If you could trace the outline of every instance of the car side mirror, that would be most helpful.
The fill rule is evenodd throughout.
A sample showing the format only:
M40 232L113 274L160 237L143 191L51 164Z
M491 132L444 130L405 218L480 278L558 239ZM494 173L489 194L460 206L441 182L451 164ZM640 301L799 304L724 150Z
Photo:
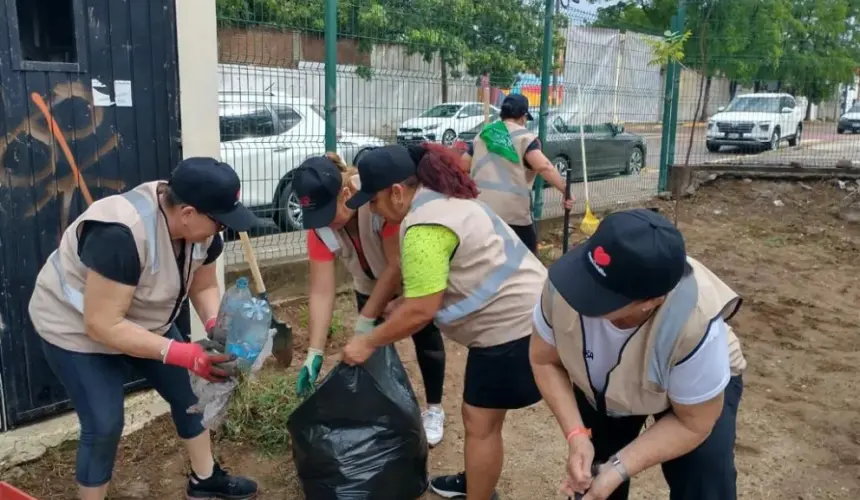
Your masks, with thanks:
M717 111L719 112L723 112L726 108L725 106L721 106L719 107L718 107Z
M783 113L789 113L793 112L793 108L787 107L783 107L781 111Z
M625 129L624 125L622 124L613 124L612 127L613 135L619 135L623 133L624 133Z

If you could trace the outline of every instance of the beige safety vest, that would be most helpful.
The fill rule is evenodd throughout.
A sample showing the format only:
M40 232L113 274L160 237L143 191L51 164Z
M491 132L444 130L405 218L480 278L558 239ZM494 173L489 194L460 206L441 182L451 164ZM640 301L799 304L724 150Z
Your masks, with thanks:
M532 332L531 310L538 301L547 273L546 268L524 245L509 226L502 221L488 206L478 201L450 198L436 192L422 188L416 193L407 216L401 224L401 241L410 227L425 224L440 225L448 228L458 236L459 243L450 262L448 287L443 296L441 309L435 314L435 323L446 336L463 345L470 347L485 347L498 345L527 336Z
M365 269L359 257L359 253L345 229L333 230L327 227L315 230L316 234L331 252L343 260L348 270L353 277L355 290L364 295L371 295L377 280L388 264L383 247L381 233L384 222L383 218L371 212L367 204L357 209L359 239L364 257L369 269Z
M504 122L508 129L514 146L520 159L519 163L514 163L494 153L489 152L483 140L478 135L474 140L474 154L471 165L471 174L480 191L478 198L492 209L508 224L521 226L532 224L531 196L535 175L534 171L526 167L524 158L527 148L537 136L526 128L511 122Z
M730 319L740 307L741 298L706 267L694 259L687 258L694 272L683 278L656 313L632 335L623 348L618 365L611 371L605 389L605 413L614 416L639 415L655 415L669 408L668 388L669 374L672 368L694 352L704 338L712 321L717 318ZM572 383L584 393L595 408L601 409L592 387L584 357L583 333L581 319L547 280L542 299L542 308L547 321L554 331L558 353ZM747 366L737 337L729 326L730 363L732 375L739 375Z
M83 318L84 302L83 293L87 272L78 255L79 228L84 221L96 221L122 224L128 227L136 242L142 269L141 277L125 319L161 336L170 328L179 312L181 303L187 295L187 287L182 297L180 271L186 276L185 283L190 284L196 271L205 261L212 238L203 243L187 245L185 251L186 258L182 271L178 269L172 241L165 219L158 206L157 181L143 184L123 194L110 196L96 201L64 231L58 247L49 257L37 276L34 291L29 304L29 312L36 332L49 343L73 352L117 354L117 352L93 340L87 335Z

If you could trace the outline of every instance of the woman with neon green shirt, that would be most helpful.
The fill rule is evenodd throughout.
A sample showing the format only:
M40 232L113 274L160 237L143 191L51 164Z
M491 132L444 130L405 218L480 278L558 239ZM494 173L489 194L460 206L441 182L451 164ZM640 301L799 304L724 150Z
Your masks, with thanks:
M353 209L369 203L371 210L392 223L400 223L401 271L404 288L402 301L385 322L366 335L355 337L344 348L344 362L355 365L365 362L377 348L410 336L430 322L434 322L447 337L469 348L465 374L462 413L465 430L465 472L431 479L431 490L446 498L468 497L473 500L497 499L495 490L503 465L502 429L507 411L533 405L542 399L533 378L529 358L529 346L532 329L532 309L539 299L546 277L546 269L509 226L484 204L476 200L476 185L458 166L459 158L455 152L439 145L427 144L410 151L402 146L386 146L367 153L358 166L361 188L346 204Z

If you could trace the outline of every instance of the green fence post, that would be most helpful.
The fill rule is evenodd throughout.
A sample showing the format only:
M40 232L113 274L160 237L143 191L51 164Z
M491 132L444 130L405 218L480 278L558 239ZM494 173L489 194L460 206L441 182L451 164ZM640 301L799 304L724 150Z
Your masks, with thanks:
M325 103L324 107L325 115L325 149L329 152L337 152L337 131L336 81L337 59L337 0L325 0L324 33L325 50L324 54L325 82Z
M553 49L552 45L553 37L553 24L554 0L545 0L544 38L543 40L544 46L541 75L540 110L538 128L538 137L542 145L546 142L547 119L549 111L549 88L552 69ZM533 220L539 221L542 216L544 183L543 178L537 175L534 184Z
M681 68L678 61L672 60L666 66L665 92L662 127L660 166L658 192L665 192L668 186L669 168L675 161L675 155L678 119L678 109ZM680 0L677 14L671 20L670 29L674 34L684 30L686 9L685 0Z

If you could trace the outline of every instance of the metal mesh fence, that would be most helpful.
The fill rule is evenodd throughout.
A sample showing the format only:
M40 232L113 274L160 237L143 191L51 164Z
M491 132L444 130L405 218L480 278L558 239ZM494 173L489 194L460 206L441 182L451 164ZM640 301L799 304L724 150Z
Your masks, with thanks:
M337 150L349 164L363 148L382 144L434 141L454 146L473 137L485 121L484 96L493 120L504 96L512 92L527 95L537 119L541 96L540 69L544 51L541 40L545 20L544 1L503 0L510 6L467 2L341 0L337 6ZM325 152L325 114L323 110L325 83L324 2L219 0L220 117L222 158L235 167L243 182L242 201L279 222L279 231L252 235L260 260L304 255L305 243L297 200L291 193L290 174L306 157ZM598 17L577 7L558 4L554 13L553 76L548 98L550 107L544 151L560 170L573 172L574 192L583 210L581 143L585 144L586 170L590 174L592 207L600 208L644 198L656 194L660 131L658 125L663 96L659 68L648 68L650 50L642 35L589 27ZM543 218L561 215L561 194L549 187L544 190ZM228 242L227 264L244 260L237 245ZM626 132L617 126L627 122Z
M494 119L504 96L515 92L527 96L537 118L542 96L541 66L545 53L552 60L550 82L544 91L549 107L543 151L563 173L571 172L578 210L584 210L583 172L588 172L592 208L601 209L645 199L665 188L670 164L713 164L851 166L860 162L860 143L852 134L860 129L856 68L860 53L855 1L841 0L826 2L780 0L694 1L659 0L613 3L555 0L552 14L552 45L544 49L541 35L547 17L543 0L498 0L492 3L431 0L343 0L337 2L336 99L337 150L349 164L365 148L383 144L434 141L458 147L475 137L487 119ZM243 182L242 201L277 220L281 230L254 240L261 259L303 255L305 247L298 204L291 192L290 173L307 157L325 152L325 75L326 61L323 13L331 0L218 0L222 154L239 172ZM561 194L550 187L544 193L542 218L561 215ZM243 259L237 248L229 249L228 263Z
M856 19L860 6L847 0L821 2L798 0L674 1L626 2L598 11L597 25L618 29L628 27L662 34L667 29L678 36L677 45L683 55L673 82L667 82L667 91L676 93L678 103L665 125L675 138L674 163L696 165L796 166L823 167L850 166L860 161L860 142L850 134L860 130L860 107L851 109L857 97L857 69L860 58L860 41ZM670 70L671 64L662 64L663 71Z

